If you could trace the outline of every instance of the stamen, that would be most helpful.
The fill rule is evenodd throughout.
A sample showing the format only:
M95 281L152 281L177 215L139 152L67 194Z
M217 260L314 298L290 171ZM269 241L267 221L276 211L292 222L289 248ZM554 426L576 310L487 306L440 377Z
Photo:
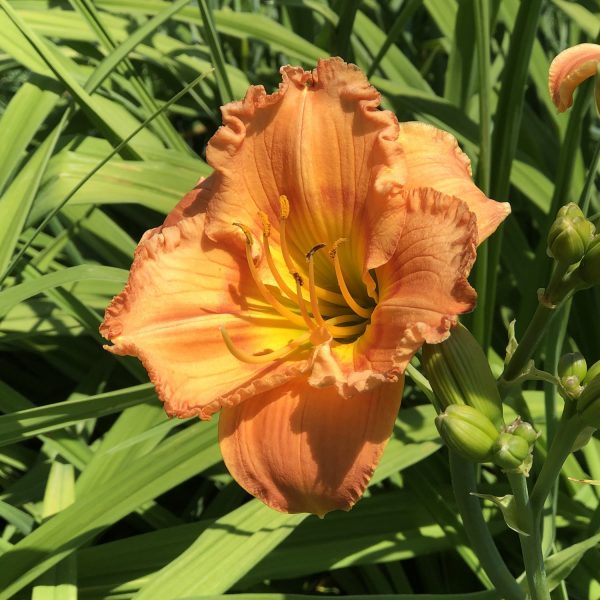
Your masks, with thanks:
M286 265L290 273L296 272L296 268L291 257L287 243L286 232L286 222L289 215L289 202L286 196L282 195L280 198L280 242L282 254Z
M258 355L249 353L236 347L230 337L225 327L219 327L220 331L224 341L228 349L232 355L242 362L253 364L262 364L271 362L280 359L286 358L304 344L310 342L310 334L305 334L297 338L285 346L277 350L267 352Z
M302 296L302 292L303 280L299 273L295 272L293 274L296 284L296 299L303 319L306 325L312 330L316 329L317 325L313 322L308 313L305 302Z
M347 240L344 238L340 238L333 245L329 253L333 261L339 288L348 306L358 315L367 319L371 316L372 309L367 309L359 305L352 296L348 288L344 279L337 251L338 246Z
M287 268L291 275L299 270L293 260L287 243L286 228L286 222L289 216L290 210L289 201L286 195L280 195L280 243L282 255ZM342 295L325 289L315 285L316 292L319 298L329 303L341 306L345 306L345 301Z
M309 287L310 301L313 315L318 325L323 326L327 326L320 312L315 284L314 265L314 254L327 245L322 243L315 246L305 255L308 262L309 282Z
M296 294L286 283L278 270L271 253L269 241L271 225L265 212L259 211L259 218L261 219L263 227L263 243L266 259L271 272L279 287L291 300L296 301Z
M263 297L280 315L297 325L304 327L305 323L304 319L279 302L260 279L259 275L253 260L251 250L253 242L253 237L251 232L245 225L238 223L233 223L233 225L239 227L246 236L246 255L249 268L253 279Z

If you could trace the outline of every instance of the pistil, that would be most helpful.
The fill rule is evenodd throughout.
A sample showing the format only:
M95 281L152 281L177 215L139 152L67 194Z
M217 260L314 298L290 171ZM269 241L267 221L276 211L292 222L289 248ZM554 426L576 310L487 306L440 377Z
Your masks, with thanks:
M320 312L315 284L314 263L314 254L327 245L323 243L315 245L306 255L306 258L308 262L309 282L309 289L310 301L313 315L317 324L320 326L327 326Z
M373 309L368 309L361 306L355 301L350 292L344 279L337 251L338 246L342 243L346 241L345 238L339 238L333 245L329 253L334 265L337 280L340 291L347 305L358 315L366 319L370 318Z

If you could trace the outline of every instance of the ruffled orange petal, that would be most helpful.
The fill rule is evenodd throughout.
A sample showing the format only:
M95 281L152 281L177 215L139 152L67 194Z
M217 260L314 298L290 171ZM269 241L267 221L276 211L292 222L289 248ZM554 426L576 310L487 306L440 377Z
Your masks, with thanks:
M459 197L477 217L478 240L479 244L492 234L510 212L510 204L491 200L473 183L469 158L460 149L456 139L450 134L425 123L415 122L400 123L399 141L403 148L407 167L406 189L412 189L422 187L430 187L447 195Z
M457 315L470 311L475 307L476 294L466 280L474 260L477 236L475 215L459 200L426 187L407 192L405 225L395 254L389 262L377 270L380 298L366 333L356 342L355 367L357 371L372 369L389 375L403 371L413 355L424 342L437 343L447 338L450 329L457 321Z
M221 450L228 469L242 487L274 509L284 512L309 512L321 515L336 509L348 510L362 496L392 431L400 404L403 381L380 386L375 390L348 398L341 397L333 386L316 390L302 377L236 406L222 410L219 423L219 437Z
M241 234L230 225L235 221L251 226L257 236L262 233L256 211L264 212L272 224L275 243L278 239L277 226L280 214L280 194L289 198L290 212L287 228L292 254L302 262L304 254L317 243L331 244L342 237L357 239L354 249L364 240L363 231L372 241L370 262L379 264L392 253L396 242L397 222L382 217L391 202L399 200L388 191L404 181L404 167L401 148L397 143L398 123L392 112L378 110L380 96L356 66L344 63L339 57L319 61L317 68L309 73L297 67L286 66L281 69L283 81L275 93L268 96L262 86L251 86L243 101L230 103L222 108L224 124L208 143L207 159L217 172L206 181L212 186L212 196L208 208L207 233L214 241Z
M550 95L559 112L563 112L571 106L573 101L573 94L576 87L586 79L596 74L597 65L600 60L600 44L583 43L569 48L557 55L550 65L548 82Z
M176 224L147 232L137 249L126 288L109 306L100 329L102 335L115 345L106 348L116 354L136 356L141 359L169 414L181 417L196 415L206 419L222 406L234 404L297 376L307 368L307 353L299 351L287 360L263 364L252 364L241 362L231 354L223 340L219 327L225 327L236 346L253 354L280 348L303 333L275 314L261 301L248 276L243 276L245 259L239 258L225 247L218 248L203 234L204 215L183 219L173 218ZM182 206L188 205L196 197L192 192Z

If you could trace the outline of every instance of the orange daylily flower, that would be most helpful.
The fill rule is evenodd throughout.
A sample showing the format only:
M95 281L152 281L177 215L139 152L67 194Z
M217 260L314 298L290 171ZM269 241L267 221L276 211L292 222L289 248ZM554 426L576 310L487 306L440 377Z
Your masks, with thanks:
M363 492L391 434L400 403L405 366L422 344L445 340L458 315L474 308L476 295L466 279L475 257L476 244L491 234L510 211L508 205L491 201L472 183L469 162L452 136L423 123L399 123L391 112L378 110L380 96L357 67L334 58L322 60L312 73L289 65L281 69L283 80L278 91L268 96L260 85L251 87L243 100L223 106L223 125L208 143L207 159L215 172L184 197L160 227L146 232L138 246L126 288L109 306L100 332L113 343L108 351L140 357L170 416L208 418L220 409L219 440L224 460L234 478L248 491L278 511L325 513L334 509L349 509Z
M597 66L600 61L600 44L584 43L569 48L558 54L551 63L549 71L549 89L550 95L559 112L563 112L571 106L573 101L573 95L575 88L585 80L597 74Z

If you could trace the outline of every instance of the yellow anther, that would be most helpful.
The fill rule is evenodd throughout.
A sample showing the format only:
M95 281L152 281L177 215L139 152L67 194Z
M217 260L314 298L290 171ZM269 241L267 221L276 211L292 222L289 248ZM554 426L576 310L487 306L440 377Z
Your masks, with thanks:
M347 238L340 238L333 243L329 251L329 255L332 260L336 258L337 252L338 247L343 243L347 241Z
M249 228L241 223L237 222L233 222L232 225L237 227L241 229L241 230L244 234L246 238L246 242L248 246L252 246L253 242L253 236Z
M271 225L268 217L267 214L262 211L258 211L258 215L261 221L263 230L263 236L267 238L270 236L271 229Z
M285 220L289 217L290 207L289 201L286 195L280 195L279 199L280 207L280 219Z
M293 275L294 279L299 286L303 286L303 279L299 273L297 272L295 272L291 275Z
M224 341L229 351L239 360L246 363L255 364L263 364L286 358L301 347L301 346L310 342L310 334L307 333L297 338L285 346L277 350L272 351L268 351L262 354L252 354L237 348L229 335L225 327L220 327L220 331Z

